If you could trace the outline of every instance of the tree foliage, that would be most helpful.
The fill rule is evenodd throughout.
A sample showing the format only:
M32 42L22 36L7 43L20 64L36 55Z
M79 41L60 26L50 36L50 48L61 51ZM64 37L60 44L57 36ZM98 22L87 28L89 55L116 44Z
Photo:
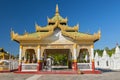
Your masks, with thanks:
M61 54L57 53L59 54L56 53L55 54L51 54L47 55L52 57L54 61L54 65L63 65L63 66L67 65L68 57L68 55L66 54Z
M113 56L111 55L115 53L115 48L110 49L107 47L105 47L105 49L109 56ZM98 55L101 56L103 55L103 51L105 51L103 49L99 50L101 49L97 49L94 51L94 55L97 51L98 53ZM120 46L119 47L120 49Z

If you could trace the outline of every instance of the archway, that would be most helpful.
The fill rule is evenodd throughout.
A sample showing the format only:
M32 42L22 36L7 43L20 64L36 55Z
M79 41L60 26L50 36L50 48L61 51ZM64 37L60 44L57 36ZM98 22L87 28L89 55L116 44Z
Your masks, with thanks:
M80 48L79 54L77 58L77 62L80 63L89 63L90 61L89 57L90 59L89 54L89 53L87 48L82 48L81 50Z
M33 49L26 49L25 54L23 58L24 58L24 62L27 63L37 63L37 58L36 57L35 50Z
M43 54L44 58L43 60L44 66L43 64L44 68L46 66L46 62L47 58L51 57L53 61L52 66L53 69L58 70L66 69L70 69L72 64L71 59L71 55L72 57L70 50L71 49L45 49Z

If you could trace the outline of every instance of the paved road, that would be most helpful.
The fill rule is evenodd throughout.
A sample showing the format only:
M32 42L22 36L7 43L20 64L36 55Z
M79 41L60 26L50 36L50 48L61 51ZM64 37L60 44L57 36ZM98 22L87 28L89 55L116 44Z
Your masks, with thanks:
M46 74L43 75L39 74L22 74L8 73L0 73L0 80L120 80L120 72L104 72L106 73L98 74L88 74L78 75L74 75L73 74L71 75L72 74L68 75L64 74L66 75L62 74L58 75L59 74L48 74L50 75Z

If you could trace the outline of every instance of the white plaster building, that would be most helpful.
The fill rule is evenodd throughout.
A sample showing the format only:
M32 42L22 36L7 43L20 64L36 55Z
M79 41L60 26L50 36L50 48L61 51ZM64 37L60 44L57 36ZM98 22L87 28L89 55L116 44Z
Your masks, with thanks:
M95 68L106 69L119 70L120 70L120 47L119 49L118 44L115 49L115 53L113 53L111 57L107 54L106 50L103 51L103 53L102 57L98 55L98 54L96 51L94 59L95 61Z

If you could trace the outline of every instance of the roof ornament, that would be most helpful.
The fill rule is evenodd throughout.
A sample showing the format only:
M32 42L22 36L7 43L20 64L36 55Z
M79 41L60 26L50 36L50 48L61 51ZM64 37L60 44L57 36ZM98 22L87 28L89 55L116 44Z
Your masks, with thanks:
M79 27L79 23L78 22L76 26Z
M101 30L99 28L98 33L101 34Z
M11 33L14 33L13 29L11 27Z
M50 20L48 16L47 15L48 24Z
M117 46L120 44L116 43L116 47Z
M68 21L68 20L67 16L65 19Z
M100 39L101 36L101 30L99 28L98 33Z
M35 27L38 26L37 22L35 22Z
M59 11L58 4L56 4L56 11L55 15L59 15Z
M38 30L38 25L35 21L35 27L37 33Z
M27 33L26 29L25 32L26 33Z
M13 40L14 34L15 34L12 28L11 29L11 40Z

